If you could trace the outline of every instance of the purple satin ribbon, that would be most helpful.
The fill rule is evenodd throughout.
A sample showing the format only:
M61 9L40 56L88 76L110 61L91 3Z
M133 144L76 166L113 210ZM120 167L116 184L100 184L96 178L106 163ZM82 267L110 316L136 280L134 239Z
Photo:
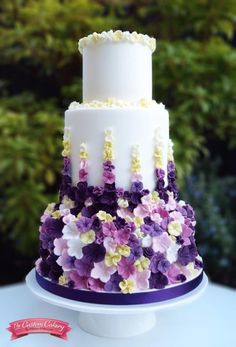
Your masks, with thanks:
M203 276L203 270L201 274L192 280L181 284L171 288L153 290L149 292L142 292L129 294L117 293L97 292L86 290L80 290L66 287L50 281L43 277L36 271L36 277L37 281L41 287L50 292L54 294L65 298L82 302L94 303L99 304L122 305L145 304L147 303L160 302L178 297L188 293L197 287L201 283Z

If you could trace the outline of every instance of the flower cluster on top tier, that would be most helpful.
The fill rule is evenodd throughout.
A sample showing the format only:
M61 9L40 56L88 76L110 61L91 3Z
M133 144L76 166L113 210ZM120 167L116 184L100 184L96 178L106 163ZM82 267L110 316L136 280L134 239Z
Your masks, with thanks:
M156 168L157 185L155 191L151 192L142 186L141 166L138 147L133 147L131 165L131 187L129 191L116 187L113 161L114 157L111 131L107 131L105 135L103 158L103 186L88 186L88 154L86 145L82 143L80 151L80 165L79 174L80 180L77 186L72 186L70 173L71 169L68 153L64 152L64 167L62 171L62 180L59 203L49 205L41 218L40 235L40 257L36 263L37 271L43 276L61 285L79 289L86 289L98 291L130 293L143 290L164 288L165 286L186 281L197 275L202 267L202 261L197 251L194 235L196 223L193 208L183 201L176 201L177 193L175 167L173 160L168 162L168 186L164 181L165 173L163 169Z

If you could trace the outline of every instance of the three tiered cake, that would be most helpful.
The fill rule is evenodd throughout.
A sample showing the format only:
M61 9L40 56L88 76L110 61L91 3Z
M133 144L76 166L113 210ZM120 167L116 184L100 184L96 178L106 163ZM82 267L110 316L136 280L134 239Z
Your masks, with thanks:
M132 304L156 302L166 300L185 294L198 286L202 279L202 260L198 253L194 238L196 222L193 207L178 198L178 189L176 183L176 173L173 155L173 145L169 137L169 115L163 104L159 104L152 100L152 56L156 43L155 39L135 32L110 31L99 34L94 33L79 41L79 50L83 56L83 103L72 102L65 114L65 120L62 179L58 203L49 204L41 218L39 237L40 241L40 257L36 262L36 277L39 284L48 291L67 298L88 302L110 304Z

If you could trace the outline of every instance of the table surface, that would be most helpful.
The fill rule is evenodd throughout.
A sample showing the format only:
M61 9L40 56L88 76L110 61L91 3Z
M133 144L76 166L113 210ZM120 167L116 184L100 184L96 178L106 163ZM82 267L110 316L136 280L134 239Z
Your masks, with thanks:
M236 347L236 290L210 283L203 295L195 301L178 308L157 313L157 323L155 327L147 333L133 337L124 339L111 339L93 336L80 329L77 322L78 313L42 302L31 293L24 283L20 284L0 287L0 347L14 346L35 347L58 347L62 346L73 347L81 346L86 347L124 347L128 346L143 347L200 347ZM29 318L40 318L38 317L52 318L67 321L72 329L68 334L68 340L65 341L53 336L46 334L32 334L13 341L10 340L10 333L6 330L10 322L20 319Z

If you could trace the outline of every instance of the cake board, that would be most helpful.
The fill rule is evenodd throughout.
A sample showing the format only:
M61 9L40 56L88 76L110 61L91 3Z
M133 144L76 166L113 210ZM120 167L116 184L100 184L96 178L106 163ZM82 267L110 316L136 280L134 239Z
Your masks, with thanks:
M123 338L138 335L146 332L155 327L157 315L156 313L162 310L175 309L183 305L191 302L199 298L206 288L209 280L204 272L202 282L195 289L188 293L179 297L165 301L147 304L125 305L113 305L86 303L64 298L49 292L42 288L38 283L35 276L35 269L32 269L26 277L26 283L31 292L40 299L51 304L79 312L78 323L81 329L93 335L112 338Z

